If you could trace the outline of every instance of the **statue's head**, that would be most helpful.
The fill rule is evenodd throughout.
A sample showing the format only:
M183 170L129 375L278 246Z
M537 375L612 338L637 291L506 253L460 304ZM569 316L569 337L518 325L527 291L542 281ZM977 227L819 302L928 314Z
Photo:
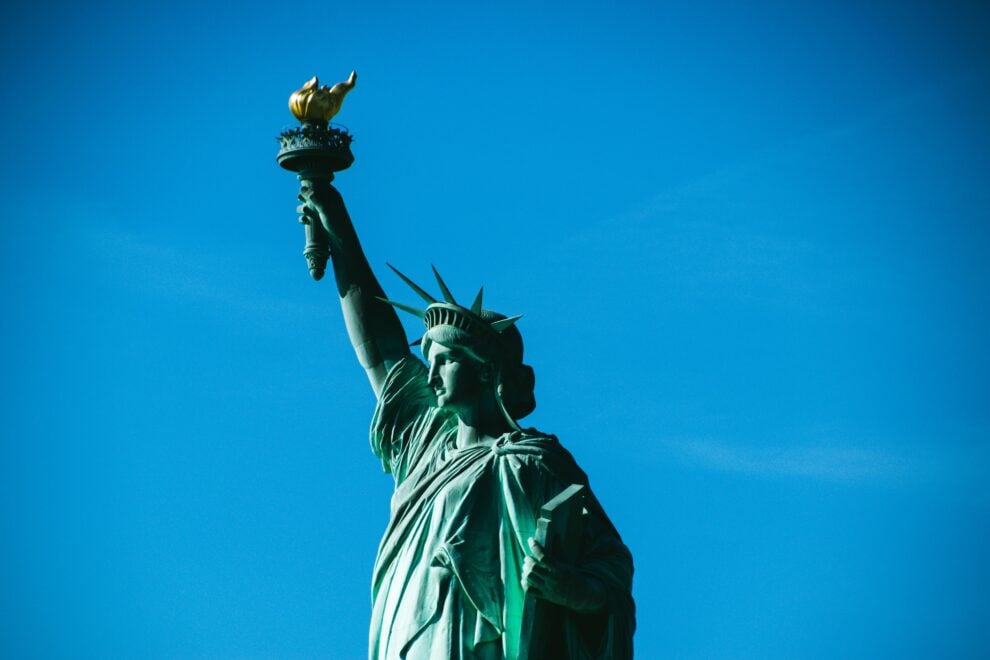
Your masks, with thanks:
M435 344L454 350L465 359L474 363L481 382L490 382L509 417L516 420L528 415L535 407L534 389L535 379L532 368L523 363L523 342L519 330L513 325L506 326L500 331L494 329L493 323L510 320L504 315L488 310L480 310L477 314L467 308L447 303L436 303L428 307L424 319L427 329L421 341L422 354L432 363L431 350Z
M479 382L479 395L483 395L488 386L511 425L535 409L534 385L535 379L532 368L523 363L523 343L521 335L515 323L520 317L511 317L481 308L482 294L480 290L471 308L457 304L442 279L433 269L445 300L438 301L393 268L398 275L430 304L423 311L390 301L386 301L423 319L426 330L421 340L421 348L432 368L435 355L442 354L444 359L456 359L467 364L466 370ZM438 402L444 404L442 396Z

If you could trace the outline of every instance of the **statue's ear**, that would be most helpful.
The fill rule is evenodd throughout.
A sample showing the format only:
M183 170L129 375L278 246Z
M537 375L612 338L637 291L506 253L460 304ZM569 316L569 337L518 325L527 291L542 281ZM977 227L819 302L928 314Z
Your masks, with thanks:
M484 383L491 383L494 379L494 365L490 362L485 362L480 367L479 372L479 380Z

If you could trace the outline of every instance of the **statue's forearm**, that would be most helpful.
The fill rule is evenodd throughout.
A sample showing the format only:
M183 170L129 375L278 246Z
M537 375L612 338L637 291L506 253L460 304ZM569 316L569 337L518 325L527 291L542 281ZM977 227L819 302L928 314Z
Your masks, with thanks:
M331 255L334 273L347 331L360 363L368 373L377 394L390 366L409 353L406 337L398 317L391 306L380 301L385 295L368 262L342 200L337 195L334 200L324 208L323 219L331 233Z

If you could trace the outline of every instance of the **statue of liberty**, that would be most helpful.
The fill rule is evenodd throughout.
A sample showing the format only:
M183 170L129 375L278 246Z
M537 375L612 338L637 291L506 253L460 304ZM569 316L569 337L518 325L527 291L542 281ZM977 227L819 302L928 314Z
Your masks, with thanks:
M440 300L395 271L424 301L424 310L388 299L369 266L342 199L328 176L301 176L300 208L308 233L324 232L349 338L377 398L370 431L371 449L395 482L389 521L380 545L373 574L369 656L372 660L631 659L635 619L631 588L633 568L631 555L590 489L586 475L554 436L520 427L517 422L535 408L533 370L523 362L523 342L515 318L484 309L481 291L469 307L458 304L435 269ZM542 540L548 513L563 498L581 491L568 533L552 545ZM426 329L418 343L426 363L415 357L394 308L418 315ZM320 89L315 77L306 89Z

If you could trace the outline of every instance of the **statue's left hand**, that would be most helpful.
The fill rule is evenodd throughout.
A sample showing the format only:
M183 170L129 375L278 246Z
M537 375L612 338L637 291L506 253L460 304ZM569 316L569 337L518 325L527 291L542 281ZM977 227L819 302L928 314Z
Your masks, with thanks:
M605 590L601 582L595 578L582 573L571 565L548 558L542 546L530 537L528 542L532 555L525 557L521 582L524 589L538 597L579 612L591 613L601 609L605 602Z

